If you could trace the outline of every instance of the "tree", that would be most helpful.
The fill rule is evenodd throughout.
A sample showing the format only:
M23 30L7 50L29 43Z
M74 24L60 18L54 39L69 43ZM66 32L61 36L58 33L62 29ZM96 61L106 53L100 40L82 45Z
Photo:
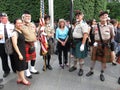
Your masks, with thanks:
M11 22L12 20L12 23L15 18L21 17L21 16L24 11L24 10L28 10L32 15L32 21L37 22L38 22L40 15L40 0L0 0L0 11L2 12L6 12L8 15ZM85 19L91 19L96 18L94 19L98 18L99 11L102 10L106 10L106 4L107 0L74 0L74 10L77 10L78 9L82 11L85 15ZM69 19L70 17L70 0L54 0L54 14L55 20L59 19L60 18ZM45 2L45 13L48 14L48 0L44 0Z
M0 0L1 4L0 11L2 12L6 12L8 14L9 18L9 19L12 23L14 19L20 17L21 17L22 13L23 15L24 10L28 10L32 15L32 21L37 21L39 19L40 13L39 15L40 11L40 4L39 0Z
M69 19L69 15L70 7L69 9L70 5L70 1L68 0L54 0L54 7L55 19L64 18L65 19Z
M109 12L110 18L119 20L120 22L120 8L117 7L120 7L120 3L116 2L110 2L112 3L108 3L107 8L110 12L110 14Z
M75 0L74 3L74 8L75 10L78 9L82 11L85 15L85 19L89 20L87 19L94 19L92 18L98 19L98 15L100 10L106 10L106 6L107 2L106 0Z
M86 20L93 18L94 16L94 4L95 0L75 0L74 3L74 10L78 10L82 11L85 15L85 17L84 15L85 19L88 19Z
M107 2L106 0L95 0L94 11L94 18L98 20L98 17L101 10L104 11L106 10Z

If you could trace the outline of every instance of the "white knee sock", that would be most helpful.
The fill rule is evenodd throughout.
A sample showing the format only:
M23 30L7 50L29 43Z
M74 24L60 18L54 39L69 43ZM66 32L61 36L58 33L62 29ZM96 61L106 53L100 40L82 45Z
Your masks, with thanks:
M31 66L30 71L33 72L37 72L37 71L34 66Z

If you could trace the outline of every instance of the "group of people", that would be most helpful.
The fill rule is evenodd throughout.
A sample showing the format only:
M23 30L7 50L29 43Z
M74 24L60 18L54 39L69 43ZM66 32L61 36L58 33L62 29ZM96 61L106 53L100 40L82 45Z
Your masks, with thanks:
M101 63L100 79L101 81L105 81L104 73L106 68L106 64L109 63L113 63L111 64L116 65L116 48L117 46L118 59L120 55L119 52L119 39L118 41L119 35L118 36L119 28L119 22L117 26L116 25L115 20L109 20L108 13L107 11L101 11L99 15L99 18L100 22L96 23L96 20L94 19L90 21L92 22L84 22L83 20L84 14L82 12L78 11L77 11L75 15L76 19L76 24L73 33L73 44L77 44L73 47L72 53L74 57L74 65L68 70L71 72L77 70L77 61L79 61L80 68L78 74L80 76L82 76L84 72L83 71L84 58L87 57L88 51L88 42L89 42L91 61L92 61L91 64L90 71L85 75L88 77L94 74L94 69L96 61L100 61ZM120 85L120 79L119 77L118 82ZM112 22L114 21L114 25ZM119 59L118 60L119 62Z
M101 67L100 80L103 81L105 80L104 73L104 72L106 68L106 63L111 62L116 65L115 57L116 58L115 52L115 48L112 42L118 41L117 42L116 46L118 45L117 51L119 48L119 42L120 42L118 37L120 37L119 33L119 29L115 34L115 26L110 23L108 23L108 12L104 11L102 11L99 15L100 22L97 24L94 18L91 23L91 24L85 22L84 19L84 14L80 11L76 11L76 12L75 16L76 20L73 26L66 25L66 21L63 19L59 19L58 24L56 30L50 26L50 17L49 15L45 15L44 20L44 28L42 28L41 21L38 27L32 22L31 21L31 14L27 11L25 11L21 17L14 20L14 24L11 24L6 13L1 13L0 16L0 46L1 50L0 51L0 55L2 62L2 68L4 72L3 77L7 77L10 73L10 69L8 63L8 56L10 57L11 64L13 72L18 74L17 75L17 81L15 81L19 84L28 85L32 84L26 79L26 77L31 79L32 78L32 74L39 74L39 72L35 69L36 55L35 46L35 42L40 39L40 35L44 31L41 31L41 28L45 30L43 35L46 37L48 45L47 52L44 56L43 54L43 59L47 59L46 65L46 69L43 65L43 72L47 69L51 70L53 69L50 63L51 57L51 56L54 52L54 35L57 42L58 58L60 67L64 69L64 65L66 66L70 65L68 63L68 50L73 55L74 59L74 64L73 66L69 68L69 72L73 72L73 71L77 70L77 61L79 61L79 64L80 68L78 74L78 76L82 76L84 73L83 64L84 66L84 59L87 57L88 53L88 43L89 41L90 49L91 54L90 52L92 62L91 64L90 71L85 75L89 77L94 74L94 68L96 60L101 62ZM11 37L14 50L14 53L10 55L6 55L5 48L5 41ZM70 37L70 33L73 33L72 34L72 42L69 42ZM40 55L42 55L42 48L41 46ZM120 85L120 79L119 77L118 82ZM29 61L30 63L30 70L29 67ZM70 32L70 27L72 31ZM120 29L120 25L119 23L119 27ZM72 49L68 48L72 47Z
M0 18L1 23L0 24L0 46L1 50L0 51L0 55L2 62L2 68L4 72L3 77L6 78L10 73L10 68L8 62L8 56L10 57L12 69L14 73L17 73L17 83L20 84L28 85L32 84L25 78L32 78L32 74L39 74L39 73L35 68L36 54L34 46L35 46L34 43L37 39L36 34L36 28L35 24L31 22L31 14L29 12L25 11L21 17L23 18L18 18L14 20L14 24L11 24L9 21L8 17L6 13L1 13ZM5 41L11 37L12 42L14 51L11 55L7 55L5 51ZM29 61L30 63L30 70L29 67ZM25 74L24 76L24 72L25 70ZM32 47L32 51L31 49Z

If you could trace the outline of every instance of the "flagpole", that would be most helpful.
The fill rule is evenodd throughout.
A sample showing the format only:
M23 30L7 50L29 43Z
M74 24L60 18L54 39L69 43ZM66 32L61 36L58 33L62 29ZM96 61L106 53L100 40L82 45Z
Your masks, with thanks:
M73 0L70 0L70 24L72 24L73 16Z
M69 33L70 43L70 51L72 48L71 49L72 38L72 27L73 15L73 0L70 0L70 23L71 25ZM71 59L71 52L69 55L69 67L70 69Z
M48 0L49 13L49 14L51 18L49 19L51 19L50 22L51 27L55 28L54 27L54 0Z
M40 0L40 18L44 18L44 11L45 13L44 6L44 0Z
M46 12L44 11L44 0L40 0L40 17L42 19L43 18L44 19L44 12ZM46 71L46 54L43 54L44 52L42 51L43 59L44 59L44 66L43 66L43 71ZM41 49L41 50L43 50ZM41 43L42 43L42 42Z

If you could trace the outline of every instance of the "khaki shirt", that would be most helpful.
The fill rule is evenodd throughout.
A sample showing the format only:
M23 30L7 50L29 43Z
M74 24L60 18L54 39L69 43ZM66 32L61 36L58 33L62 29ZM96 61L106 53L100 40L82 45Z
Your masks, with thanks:
M113 26L111 25L106 25L108 24L102 25L99 23L101 35L103 40L109 40L110 39L115 35ZM94 30L95 40L100 40L100 38L98 28L96 24L94 28L93 27Z
M25 37L25 41L28 42L32 42L36 41L36 31L33 25L33 23L30 23L27 25L24 24L22 28L22 31Z
M81 22L77 24L73 32L73 38L82 38L84 33L89 33L89 29L87 24L85 22L81 21Z
M53 38L54 36L55 31L54 30L51 26L50 28L50 25L46 25L45 28L45 32L47 35L48 38ZM52 37L48 37L51 33L52 34L54 35Z

